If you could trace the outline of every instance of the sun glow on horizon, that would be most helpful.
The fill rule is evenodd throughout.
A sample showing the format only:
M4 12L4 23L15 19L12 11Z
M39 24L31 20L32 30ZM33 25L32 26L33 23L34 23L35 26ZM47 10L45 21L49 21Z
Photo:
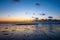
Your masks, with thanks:
M30 22L34 19L31 18L0 18L0 22Z
M10 17L6 17L4 18L0 18L0 22L31 22L36 18L32 18L28 17L27 18L23 17L18 18L14 17L16 18ZM52 18L55 19L60 20L59 18ZM38 19L41 20L41 18ZM43 19L43 18L42 17L42 19Z

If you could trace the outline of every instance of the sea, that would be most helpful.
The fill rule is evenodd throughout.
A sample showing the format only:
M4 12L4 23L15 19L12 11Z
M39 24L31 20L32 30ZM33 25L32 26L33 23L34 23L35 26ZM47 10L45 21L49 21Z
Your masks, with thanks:
M13 24L9 23L11 24L5 23L7 24L3 23L5 24L1 23L3 24L0 23L0 40L60 40L60 24L45 24L31 25L17 25Z

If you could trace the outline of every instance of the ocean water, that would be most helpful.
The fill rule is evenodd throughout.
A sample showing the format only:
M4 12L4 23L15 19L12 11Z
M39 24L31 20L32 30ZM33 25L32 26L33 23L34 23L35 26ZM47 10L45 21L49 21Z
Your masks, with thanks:
M21 25L7 24L0 24L0 40L60 40L60 24L45 24L31 25Z

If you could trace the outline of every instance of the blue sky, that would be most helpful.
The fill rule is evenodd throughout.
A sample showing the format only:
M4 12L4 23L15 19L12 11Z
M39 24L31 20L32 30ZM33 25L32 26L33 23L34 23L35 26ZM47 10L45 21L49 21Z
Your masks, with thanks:
M22 18L20 17L28 18L33 17L46 18L49 16L53 16L55 18L59 18L60 16L60 0L22 0L18 2L14 2L11 0L0 0L0 18L9 17ZM47 14L43 17L42 15L39 15L43 13ZM34 4L39 3L41 5L38 6ZM32 14L35 13L35 15Z

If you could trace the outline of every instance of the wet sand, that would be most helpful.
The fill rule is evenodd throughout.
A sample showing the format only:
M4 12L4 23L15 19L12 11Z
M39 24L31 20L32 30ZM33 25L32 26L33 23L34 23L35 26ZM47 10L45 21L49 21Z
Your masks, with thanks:
M0 24L0 40L60 40L60 25L53 25L55 24L48 25L46 24L42 25L44 24L34 25L16 25L4 24Z

